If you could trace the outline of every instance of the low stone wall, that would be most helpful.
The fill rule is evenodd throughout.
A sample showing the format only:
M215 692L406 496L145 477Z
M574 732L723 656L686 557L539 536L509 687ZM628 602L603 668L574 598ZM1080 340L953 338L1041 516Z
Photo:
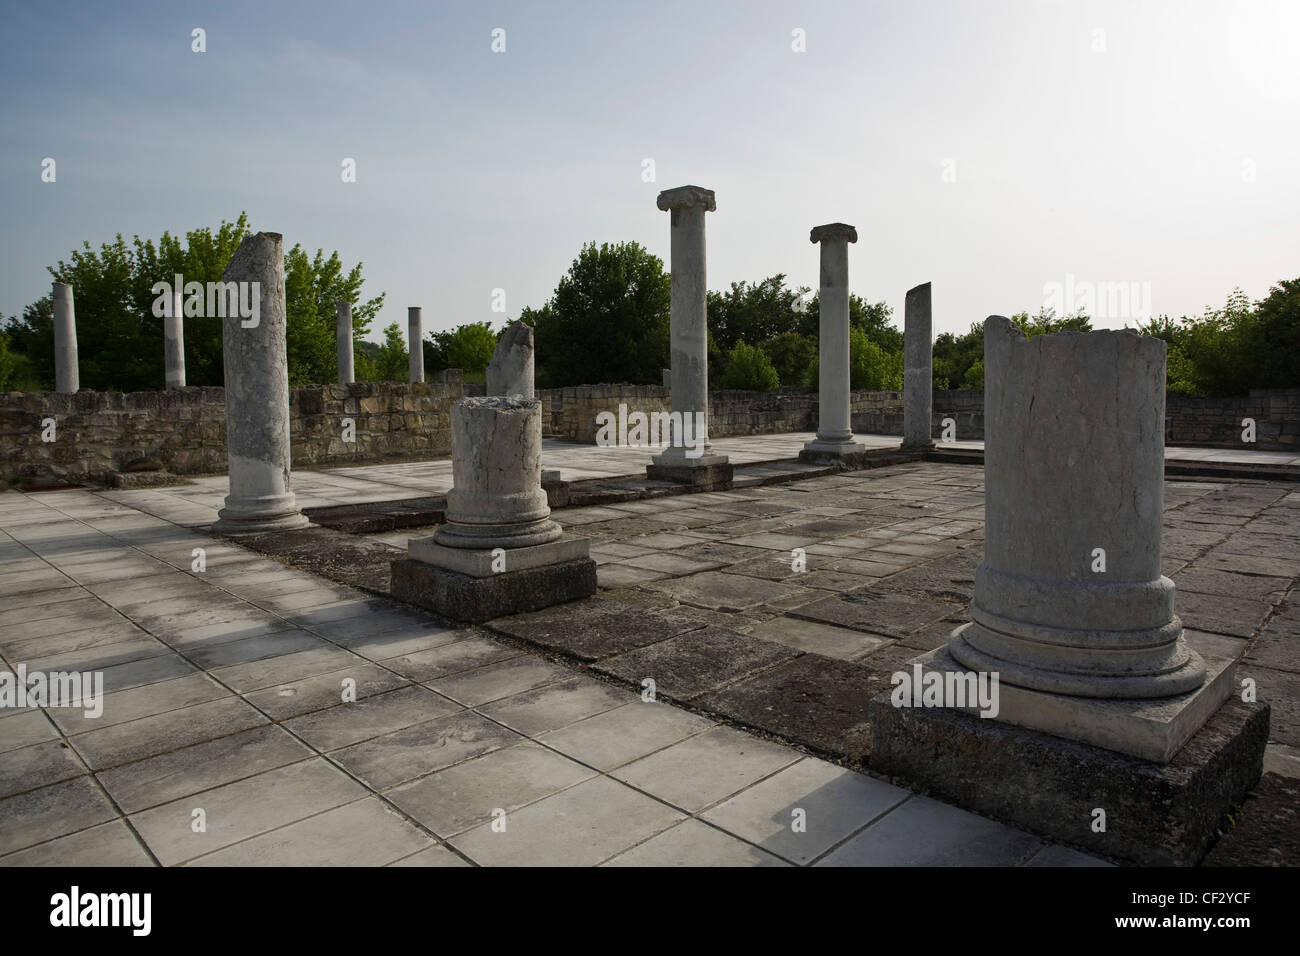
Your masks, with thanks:
M161 392L123 393L10 393L0 396L0 481L7 485L22 477L53 476L92 479L120 470L138 459L151 458L176 475L226 472L224 389L190 388ZM464 395L483 392L483 385L465 385L458 374L446 373L431 384L362 383L291 388L291 444L295 467L446 457L450 452L449 408ZM1241 398L1205 399L1170 395L1167 400L1166 443L1300 452L1300 389L1254 391ZM669 389L658 386L599 385L537 391L542 404L544 435L577 442L594 443L597 415L603 411L667 412L671 407ZM715 437L816 430L818 415L817 395L781 388L771 392L721 391L710 394L710 435ZM955 419L957 440L981 440L984 436L983 392L976 390L937 390L933 402L933 435L940 437L944 418ZM857 391L850 393L854 431L902 436L902 392ZM1243 444L1241 421L1255 419L1256 443ZM355 442L344 442L343 418L355 420ZM53 441L43 441L50 418L54 419Z
M1278 389L1274 390L1251 390L1245 398L1197 398L1169 394L1166 401L1166 443L1300 452L1300 389ZM1255 419L1255 444L1243 443L1243 420L1247 418Z
M6 485L22 478L48 476L91 480L122 469L140 459L154 459L174 475L225 473L227 464L224 388L194 387L160 392L118 393L9 393L0 397L0 477ZM400 459L444 457L450 454L450 408L463 394L463 385L454 382L433 384L362 383L294 388L290 390L291 445L293 466L331 465ZM351 418L355 425L355 442L344 442L344 418ZM47 423L53 418L52 436Z
M944 419L951 418L955 423L955 438L959 440L984 440L983 390L934 390L932 402L932 435L937 441L942 434ZM903 393L899 391L853 391L851 395L852 426L855 432L903 436Z
M628 416L633 412L667 412L671 410L670 389L660 386L616 385L595 385L537 390L537 396L542 402L544 435L573 442L594 443L597 430L597 416L604 411L619 416L619 405L625 405ZM778 389L768 392L726 390L710 393L709 435L713 438L810 430L816 428L817 396L790 389Z

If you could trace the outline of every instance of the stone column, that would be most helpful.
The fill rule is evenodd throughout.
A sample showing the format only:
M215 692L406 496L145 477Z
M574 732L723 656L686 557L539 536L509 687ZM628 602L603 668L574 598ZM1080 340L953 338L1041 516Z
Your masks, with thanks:
M410 382L415 383L422 383L424 379L424 365L422 343L422 326L421 307L408 307L408 320L409 362Z
M564 537L562 528L551 520L547 494L541 484L541 401L535 398L495 396L465 398L451 408L453 487L447 494L446 519L430 537L409 541L407 558L392 563L393 596L457 620L479 622L499 616L541 608L590 595L596 591L596 574L586 537Z
M850 336L847 244L857 242L856 228L843 223L833 223L811 229L810 242L820 245L819 340L819 424L815 440L804 445L805 456L828 456L839 457L864 451L864 446L852 441L850 385Z
M165 356L165 381L167 389L185 388L186 382L183 323L183 298L180 290L173 290L171 297L170 308L164 318Z
M341 385L355 382L354 368L352 306L347 302L338 302L337 309L336 342L338 373L338 380Z
M1268 735L1268 707L1234 698L1235 661L1189 650L1174 608L1174 585L1161 571L1166 345L1130 330L1025 336L1007 319L996 315L985 322L985 554L975 574L969 621L952 632L948 644L905 663L868 705L872 769L940 798L1056 840L1143 865L1197 865L1214 838L1219 819L1258 781Z
M245 238L223 273L222 282L239 282L240 300L258 303L252 316L226 315L223 320L223 347L230 492L213 528L217 533L236 534L305 527L309 522L300 512L291 488L289 399L286 348L286 318L282 235L274 233L260 233ZM257 283L251 290L243 283Z
M508 325L500 337L486 372L486 386L488 396L520 397L530 399L534 397L534 333L532 328L525 323L517 321Z
M904 355L904 448L928 448L934 445L932 436L933 392L932 358L933 346L931 296L931 284L925 283L908 291L905 302Z
M707 339L705 213L716 209L714 191L690 185L662 191L657 198L657 208L670 212L670 263L671 273L670 312L672 445L654 458L646 473L652 478L712 485L731 482L731 467L726 456L713 453L708 439L707 424L709 409Z
M1183 641L1181 624L1173 612L1174 584L1160 572L1164 453L1165 345L1161 340L1129 331L1042 335L1028 340L1010 320L992 316L985 324L985 414L986 532L984 561L976 571L970 623L954 633L949 649L957 660L977 670L998 670L1003 682L1053 693L1102 698L1158 698L1180 694L1200 686L1206 674L1204 663Z
M79 388L79 370L74 305L73 289L70 284L55 282L53 286L53 319L56 391L60 393L76 393Z

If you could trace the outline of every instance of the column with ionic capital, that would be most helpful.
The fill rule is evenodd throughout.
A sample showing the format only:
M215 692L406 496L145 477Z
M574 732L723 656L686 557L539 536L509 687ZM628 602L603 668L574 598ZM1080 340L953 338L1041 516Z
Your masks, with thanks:
M679 480L695 480L686 469L729 469L727 456L712 453L707 427L709 409L707 335L705 214L716 209L714 191L690 184L661 192L657 199L657 208L671 213L670 252L671 287L670 296L671 400L673 427L671 445L654 458L651 476ZM731 479L719 471L710 481Z
M850 332L847 246L858 239L855 227L842 223L833 223L812 228L809 241L820 246L819 337L819 422L816 438L804 446L805 454L816 456L840 456L861 452L865 447L852 441L850 389Z

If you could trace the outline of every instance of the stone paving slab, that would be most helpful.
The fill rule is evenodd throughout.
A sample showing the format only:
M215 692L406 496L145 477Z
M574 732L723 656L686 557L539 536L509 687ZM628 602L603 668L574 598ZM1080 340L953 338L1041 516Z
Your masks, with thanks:
M973 822L910 810L914 796L850 833L857 804L812 779L784 790L783 773L804 761L820 775L848 774L855 788L879 780L809 757L789 744L861 767L850 687L874 684L956 625L980 541L981 474L967 466L926 463L685 498L666 510L606 508L586 522L581 508L566 510L573 534L593 530L613 569L642 573L627 560L679 555L711 566L656 572L656 581L616 587L534 623L533 635L460 628L193 531L205 497L224 492L224 479L186 499L174 490L0 496L0 613L19 612L0 627L78 615L33 610L62 604L140 614L141 637L53 654L35 661L103 668L114 692L161 686L119 701L150 701L129 717L68 737L76 718L58 712L65 730L37 709L0 716L0 755L14 753L9 779L27 788L0 798L0 862L214 862L365 861L395 865L453 865L527 862L813 864L872 858L892 862L984 860L1011 865L1074 865L1087 858L1012 830L991 830L970 849ZM1287 654L1300 513L1284 485L1205 481L1168 483L1171 533L1222 528L1179 538L1191 594L1243 601L1263 625L1242 638L1214 614L1221 601L1187 608L1199 639L1256 654L1259 691L1275 707L1275 736L1294 743L1300 716L1276 698L1300 699ZM734 675L723 667L719 689L692 696L690 714L665 701L643 703L635 666L617 687L580 671L692 636L722 662L761 651L758 666ZM879 592L905 597L925 613L892 612L848 628L800 613L811 604L837 598L833 573L872 578L848 596ZM427 694L424 704L358 740L317 738L315 747L292 728L335 711L337 728L352 724L371 700L400 693ZM736 565L781 550L727 543L745 535L807 536L808 573L830 588L745 575ZM760 840L761 807L816 806L824 791L827 819L844 820L833 847L804 845L782 830ZM794 589L736 611L712 606L705 588L647 586L706 574ZM429 824L449 792L470 794L475 785L450 840ZM207 544L209 574L189 574L190 549ZM217 683L225 696L192 702L183 690ZM121 496L145 496L151 512L173 509L171 520L125 506ZM208 813L208 838L196 841L190 826L196 807ZM494 771L516 747L532 770ZM796 631L811 626L828 653L801 644ZM379 844L373 857L353 837L373 827ZM104 567L127 559L141 581ZM492 830L491 810L506 810L505 834ZM357 702L341 701L341 684L357 681ZM768 740L719 725L718 719L756 729ZM367 822L315 829L319 818ZM735 818L708 815L734 799ZM891 844L890 818L906 831ZM607 630L622 636L603 645L595 639ZM729 750L719 737L744 741Z

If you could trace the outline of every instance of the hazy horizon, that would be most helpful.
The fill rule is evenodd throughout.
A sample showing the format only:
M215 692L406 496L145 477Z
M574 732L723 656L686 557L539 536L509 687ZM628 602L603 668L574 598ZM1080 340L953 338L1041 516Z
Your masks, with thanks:
M50 290L49 267L82 244L183 233L249 212L250 226L364 264L364 297L388 293L369 338L420 304L427 332L476 321L500 322L544 303L585 242L637 241L668 263L669 217L654 206L659 190L692 183L716 190L718 210L707 217L709 289L785 273L791 286L817 286L818 250L807 238L812 226L839 221L855 224L860 240L850 248L850 289L867 300L888 302L900 327L905 291L932 282L935 332L961 332L991 313L1036 312L1051 285L1138 284L1155 315L1198 315L1240 286L1253 301L1299 270L1300 60L1290 48L1300 34L1300 3L1221 3L668 3L640 6L289 3L168 5L160 3L9 5L2 11L4 91L0 160L7 183L0 311L11 317ZM1135 324L1133 315L1093 316L1097 328ZM57 182L41 182L43 158L57 160ZM343 159L356 159L356 183L340 180ZM493 289L506 290L506 314L492 311ZM205 30L206 52L191 51L193 29ZM505 52L492 52L494 29L504 30Z

